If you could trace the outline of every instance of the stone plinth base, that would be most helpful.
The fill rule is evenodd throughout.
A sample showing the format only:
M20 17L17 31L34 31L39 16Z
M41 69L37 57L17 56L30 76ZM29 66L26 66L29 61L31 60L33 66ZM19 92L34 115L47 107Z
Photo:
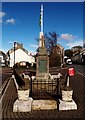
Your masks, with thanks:
M59 99L60 104L59 105L59 110L77 110L77 106L75 102L73 100L69 102L64 101L60 100Z
M33 100L30 96L28 100L19 100L17 99L14 104L13 107L13 112L27 112L31 111L32 106L32 102Z
M33 100L32 105L32 110L46 110L57 109L57 101L53 100Z
M39 73L36 75L36 79L39 80L48 80L49 78L49 73Z

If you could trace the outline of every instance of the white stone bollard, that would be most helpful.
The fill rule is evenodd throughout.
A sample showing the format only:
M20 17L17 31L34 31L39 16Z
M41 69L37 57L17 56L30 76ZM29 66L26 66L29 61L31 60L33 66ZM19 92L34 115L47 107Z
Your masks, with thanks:
M62 93L62 100L65 101L72 101L73 90L67 91L63 90L61 91Z
M62 95L62 100L59 100L59 110L77 110L77 105L72 98L73 92L73 90L69 89L68 87L67 90L63 90L61 91Z
M70 83L69 80L69 75L67 78L67 86L68 88Z
M18 98L15 102L13 106L13 112L27 112L31 111L32 107L32 103L33 99L30 97L29 96L29 89L27 90L18 90Z
M18 92L18 99L21 100L28 100L29 96L29 91L31 90L27 89L29 90L20 90L16 91Z
M34 100L30 97L29 96L30 89L25 90L21 89L19 89L19 87L13 74L12 78L13 78L17 89L18 99L14 102L13 107L13 112L27 112L31 111L32 106L32 102ZM25 74L23 74L25 79L26 77L27 79L30 77L25 75Z

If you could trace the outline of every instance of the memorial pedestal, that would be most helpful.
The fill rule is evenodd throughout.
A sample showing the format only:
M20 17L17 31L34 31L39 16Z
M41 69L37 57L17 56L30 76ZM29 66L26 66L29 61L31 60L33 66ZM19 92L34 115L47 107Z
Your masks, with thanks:
M14 104L13 107L13 112L27 112L31 111L32 106L32 102L33 100L30 96L28 100L19 100L17 99Z
M41 33L40 31L40 43L39 50L38 54L36 58L36 79L39 80L48 80L49 78L49 59L45 45L45 42L44 37Z
M49 78L49 59L47 55L42 56L44 55L39 55L36 59L37 63L36 74L36 79L39 80L48 80Z
M77 110L77 106L75 102L73 101L75 100L70 101L70 102L59 100L60 104L59 105L59 110Z

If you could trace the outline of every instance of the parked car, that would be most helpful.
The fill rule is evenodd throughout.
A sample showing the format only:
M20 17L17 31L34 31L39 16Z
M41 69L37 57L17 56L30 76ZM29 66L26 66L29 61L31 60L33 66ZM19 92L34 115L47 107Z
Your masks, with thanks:
M67 59L66 64L71 65L72 64L72 60L71 59Z
M0 63L0 67L5 67L5 63Z

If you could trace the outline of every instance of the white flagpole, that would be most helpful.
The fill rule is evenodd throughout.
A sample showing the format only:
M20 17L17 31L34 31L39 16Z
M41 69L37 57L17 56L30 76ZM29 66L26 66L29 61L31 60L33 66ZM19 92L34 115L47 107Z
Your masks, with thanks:
M43 4L41 4L41 8L40 15L40 39L41 39L44 34L43 31ZM40 41L39 46L41 46L41 41Z
M41 5L41 31L43 34L43 5Z

